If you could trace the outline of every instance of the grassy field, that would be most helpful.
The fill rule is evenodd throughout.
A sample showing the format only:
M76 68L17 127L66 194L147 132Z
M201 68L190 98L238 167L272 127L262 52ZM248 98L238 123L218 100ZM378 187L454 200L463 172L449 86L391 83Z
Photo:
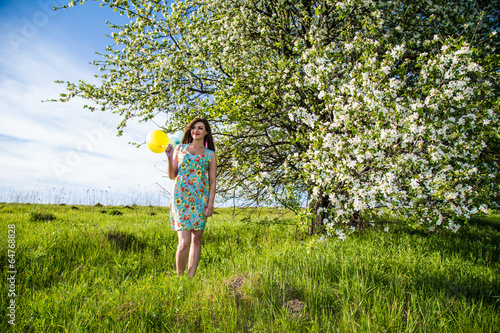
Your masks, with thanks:
M475 218L455 234L445 230L429 233L417 227L406 227L397 223L376 226L353 235L342 242L335 238L323 240L307 236L303 227L297 226L292 216L276 209L255 210L249 217L250 211L218 209L214 218L210 218L204 235L201 261L196 278L176 277L174 264L177 236L169 227L168 208L129 206L110 207L14 204L0 204L1 230L1 294L2 310L0 332L500 332L500 217ZM15 300L15 325L9 324L11 311L7 307ZM15 239L14 254L7 251ZM390 225L388 233L381 230Z

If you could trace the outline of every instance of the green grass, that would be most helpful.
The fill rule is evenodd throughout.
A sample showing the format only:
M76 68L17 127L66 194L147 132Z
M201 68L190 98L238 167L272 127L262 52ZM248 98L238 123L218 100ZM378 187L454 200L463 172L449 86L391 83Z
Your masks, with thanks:
M131 206L105 207L13 204L0 204L1 229L0 256L2 270L0 299L2 303L0 332L500 332L500 217L475 218L455 234L445 230L429 233L423 229L391 223L389 232L382 232L383 225L361 231L342 242L334 238L323 241L307 236L302 228L295 225L292 216L276 209L265 209L248 217L249 211L222 209L210 220L204 235L201 261L196 278L176 277L174 264L177 236L170 228L168 208ZM16 237L15 260L17 292L15 326L8 324L8 228L15 224Z

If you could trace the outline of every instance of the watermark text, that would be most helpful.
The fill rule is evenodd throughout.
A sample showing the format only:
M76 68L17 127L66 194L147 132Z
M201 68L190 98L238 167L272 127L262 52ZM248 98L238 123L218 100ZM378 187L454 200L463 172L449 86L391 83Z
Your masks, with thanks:
M15 326L16 304L17 291L16 286L16 277L17 273L16 268L16 224L8 224L8 242L7 265L8 269L7 273L8 289L8 304L7 309L8 323Z

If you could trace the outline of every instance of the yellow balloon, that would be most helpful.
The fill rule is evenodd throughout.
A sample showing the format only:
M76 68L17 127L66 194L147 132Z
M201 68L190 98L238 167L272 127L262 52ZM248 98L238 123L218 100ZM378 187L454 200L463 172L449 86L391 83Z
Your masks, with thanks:
M164 152L165 149L169 142L168 136L162 131L160 130L152 130L148 135L146 139L146 143L148 147L152 152L156 153L160 153Z

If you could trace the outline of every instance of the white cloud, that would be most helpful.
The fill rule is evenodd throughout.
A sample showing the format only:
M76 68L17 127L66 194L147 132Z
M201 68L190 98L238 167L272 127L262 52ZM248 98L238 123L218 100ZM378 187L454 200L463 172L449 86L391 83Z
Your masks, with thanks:
M157 190L156 181L169 190L172 185L154 165L165 165L165 155L152 153L145 146L138 148L128 144L129 141L144 140L148 132L157 128L154 123L140 124L131 124L125 130L124 137L116 137L116 126L120 120L118 116L107 113L91 112L83 107L84 102L77 99L67 103L44 103L40 101L58 97L65 87L54 83L58 78L75 82L79 80L93 81L94 67L86 63L82 64L82 60L77 51L65 49L64 44L41 38L29 42L29 51L21 50L14 55L4 51L0 60L0 185L14 190L41 187L61 187L72 188L76 191L83 189L99 189L106 190L110 187L121 191L138 190ZM0 49L7 45L0 43Z

